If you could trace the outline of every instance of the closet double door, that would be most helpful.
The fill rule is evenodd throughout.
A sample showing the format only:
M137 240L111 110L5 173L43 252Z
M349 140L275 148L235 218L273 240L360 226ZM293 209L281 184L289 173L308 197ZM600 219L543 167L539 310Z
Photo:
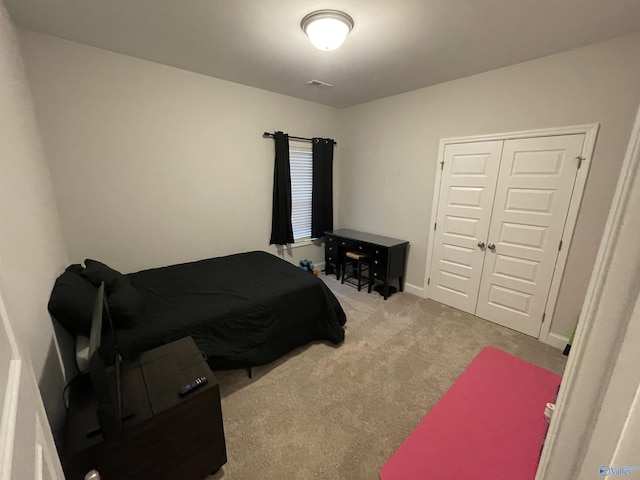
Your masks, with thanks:
M585 139L585 134L568 135L470 143L450 144L445 146L429 283L429 298L535 337L539 334L559 251Z

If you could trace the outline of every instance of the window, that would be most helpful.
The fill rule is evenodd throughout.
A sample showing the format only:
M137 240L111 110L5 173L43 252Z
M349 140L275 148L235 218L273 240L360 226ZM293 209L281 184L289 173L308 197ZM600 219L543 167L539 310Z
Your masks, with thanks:
M312 149L312 143L289 139L289 146L292 201L292 225L294 240L311 239L312 182L313 176Z

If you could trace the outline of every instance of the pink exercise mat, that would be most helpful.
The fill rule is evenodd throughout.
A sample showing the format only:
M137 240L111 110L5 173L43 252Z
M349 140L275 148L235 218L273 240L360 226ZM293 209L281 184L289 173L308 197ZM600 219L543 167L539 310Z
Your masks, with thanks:
M547 426L544 414L546 402L554 402L561 377L493 347L485 347L380 470L380 479L385 480L502 480L529 480L535 477L542 443Z

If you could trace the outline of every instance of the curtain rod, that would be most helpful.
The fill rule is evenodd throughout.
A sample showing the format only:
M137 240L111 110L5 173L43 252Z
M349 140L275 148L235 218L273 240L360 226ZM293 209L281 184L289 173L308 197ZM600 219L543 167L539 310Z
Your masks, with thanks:
M295 136L287 135L290 139L305 141L313 142L313 138L299 137ZM263 138L274 138L274 133L266 132L263 133ZM332 139L328 139L333 141L334 145L338 145L336 141Z

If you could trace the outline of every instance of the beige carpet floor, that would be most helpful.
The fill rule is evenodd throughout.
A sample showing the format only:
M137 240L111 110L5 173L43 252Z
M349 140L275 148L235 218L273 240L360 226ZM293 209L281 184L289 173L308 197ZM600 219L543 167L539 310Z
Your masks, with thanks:
M276 480L290 479L373 480L378 478L380 468L484 346L492 345L559 374L563 371L567 359L559 351L532 338L446 306L405 293L394 294L386 301L377 293L361 292L322 274L322 278L337 296L347 314L346 339L340 346L317 342L299 349L271 364L253 369L253 378L249 379L245 370L216 372L221 388L228 463L208 480Z

